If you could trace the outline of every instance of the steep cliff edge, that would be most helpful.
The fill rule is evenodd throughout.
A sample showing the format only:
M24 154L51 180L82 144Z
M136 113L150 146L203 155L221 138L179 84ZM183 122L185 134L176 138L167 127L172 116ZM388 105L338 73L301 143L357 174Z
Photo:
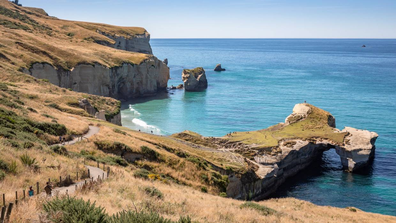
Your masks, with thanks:
M91 94L113 97L117 99L127 99L152 95L166 88L169 77L169 69L167 65L153 55L149 41L151 36L145 29L138 27L121 27L102 24L68 21L51 17L37 9L17 6L5 0L0 0L0 29L3 34L0 40L0 66L11 69L22 71L37 78L46 79L58 86Z
M273 193L290 177L302 171L315 160L321 156L324 151L334 148L340 156L341 163L346 171L353 172L367 165L374 156L375 143L378 133L346 127L341 131L335 128L335 119L330 113L309 104L303 103L295 106L291 115L286 118L285 122L259 131L243 132L236 132L220 138L205 137L187 132L173 135L174 137L199 146L209 147L216 150L242 156L245 167L244 171L228 171L229 177L229 183L227 187L227 196L239 199L256 199L265 198Z

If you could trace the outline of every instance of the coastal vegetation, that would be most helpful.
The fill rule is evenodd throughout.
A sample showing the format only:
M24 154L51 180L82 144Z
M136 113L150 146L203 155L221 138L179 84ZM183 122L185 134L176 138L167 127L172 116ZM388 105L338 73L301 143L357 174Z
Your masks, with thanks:
M313 116L305 121L280 128L276 127L256 133L237 133L235 137L207 138L191 132L166 137L134 131L90 116L77 102L86 98L97 111L104 110L109 117L120 113L120 102L112 98L90 95L60 88L44 80L38 80L21 71L38 61L69 69L78 63L99 63L110 66L114 66L124 61L137 64L151 56L145 54L133 53L107 47L94 42L101 40L113 43L111 39L97 33L98 30L111 34L129 37L146 33L143 28L128 28L81 22L65 21L50 17L42 10L15 6L7 1L1 0L0 19L27 27L26 29L14 28L0 22L2 33L0 41L0 188L6 199L6 203L14 201L15 191L25 190L37 182L57 181L58 176L69 176L73 179L84 174L86 170L85 165L105 164L111 167L111 177L87 190L82 190L69 197L61 197L47 200L37 196L20 203L11 216L11 222L35 222L42 218L55 222L129 222L137 220L144 222L334 222L368 222L377 221L392 222L396 218L375 214L367 213L355 208L321 207L308 202L290 198L268 200L259 202L236 200L227 197L226 189L232 180L231 175L241 176L251 171L242 154L219 151L216 146L225 143L257 144L258 148L274 146L282 137L294 136L312 139L320 135L339 143L344 134L333 134L325 127L321 127L325 115L313 107ZM98 128L99 132L74 144L59 145L59 136L67 140L83 136L92 126ZM139 158L128 160L128 155ZM263 136L270 139L262 140Z

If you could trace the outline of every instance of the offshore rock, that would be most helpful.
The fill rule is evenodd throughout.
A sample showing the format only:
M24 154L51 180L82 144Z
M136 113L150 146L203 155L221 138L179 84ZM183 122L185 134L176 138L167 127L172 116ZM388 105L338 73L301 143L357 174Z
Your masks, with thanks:
M182 79L184 83L184 87L186 91L198 91L206 89L208 85L206 77L205 70L201 67L197 67L199 68L191 69L184 69L182 73Z
M222 68L221 64L217 64L215 68L214 67L214 71L224 71L227 69Z

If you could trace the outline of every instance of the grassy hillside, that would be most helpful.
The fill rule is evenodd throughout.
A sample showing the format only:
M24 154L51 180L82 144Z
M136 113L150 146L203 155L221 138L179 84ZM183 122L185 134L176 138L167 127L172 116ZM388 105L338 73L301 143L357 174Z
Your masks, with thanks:
M158 136L135 131L93 118L77 105L80 99L87 98L93 106L110 114L118 112L120 103L114 99L75 92L57 87L43 80L39 80L16 70L38 60L67 68L78 62L85 61L89 63L98 62L111 66L123 61L138 62L145 59L149 55L125 52L94 44L96 38L105 41L111 41L96 32L97 28L108 33L129 36L147 32L141 28L126 28L97 24L59 20L49 16L42 10L38 9L18 7L1 0L0 5L0 110L0 193L6 193L6 202L12 202L16 191L26 189L37 182L56 181L58 177L70 175L74 179L77 174L81 175L85 169L83 163L94 165L98 162L111 166L113 176L103 183L87 190L77 193L76 197L91 201L104 208L103 212L109 215L125 210L153 212L174 221L188 215L194 222L371 222L376 221L389 222L396 221L394 217L366 213L355 208L338 208L317 206L310 203L290 198L282 199L273 199L261 202L251 202L239 201L227 198L224 192L229 182L226 173L235 172L239 174L246 172L248 168L242 155L217 149L219 145L232 144L236 143L241 146L248 146L253 143L259 146L272 146L282 137L289 134L299 134L299 129L311 129L298 137L314 137L327 135L334 141L340 140L344 136L330 133L328 127L320 127L322 118L307 119L304 125L291 125L290 127L262 130L272 132L272 139L261 141L262 135L253 137L238 133L235 137L213 138L206 138L190 131L170 137ZM11 216L11 222L36 222L46 214L43 206L47 201L37 197L21 203ZM74 136L80 136L88 131L90 125L99 127L99 133L73 145L55 146L61 136L70 139ZM140 158L129 162L118 154L125 152ZM254 134L268 134L259 132Z
M29 68L32 63L37 62L46 62L57 67L62 67L67 70L73 68L76 64L83 63L91 64L98 63L111 67L119 65L125 62L139 64L153 56L143 54L118 50L95 43L100 42L114 44L114 41L99 33L98 31L113 35L131 37L148 33L145 29L137 27L120 27L103 24L80 22L61 20L54 17L47 16L43 9L19 7L6 0L0 0L0 65L15 69L25 68Z

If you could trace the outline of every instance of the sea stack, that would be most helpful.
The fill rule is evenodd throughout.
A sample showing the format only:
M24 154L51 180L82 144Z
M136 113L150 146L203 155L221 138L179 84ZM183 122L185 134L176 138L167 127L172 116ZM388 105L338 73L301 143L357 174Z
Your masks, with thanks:
M186 91L200 91L206 89L208 84L207 81L205 71L202 67L198 67L194 69L184 69L182 73L182 79L184 83L184 87Z
M214 71L224 71L227 69L222 68L221 64L217 64L215 68L214 67Z

